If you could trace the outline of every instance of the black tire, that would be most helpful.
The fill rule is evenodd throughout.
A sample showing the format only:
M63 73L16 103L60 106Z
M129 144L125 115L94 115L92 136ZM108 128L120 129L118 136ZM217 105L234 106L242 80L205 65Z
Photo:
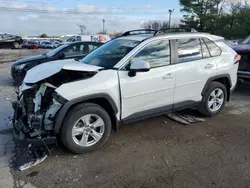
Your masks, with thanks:
M211 82L208 87L204 96L203 97L201 102L198 108L199 112L208 117L212 117L218 114L224 108L227 98L227 91L226 87L222 84L218 82ZM224 95L224 99L223 103L220 108L216 111L213 112L208 106L208 101L211 94L215 89L221 89L223 91Z
M60 137L62 142L64 146L72 152L75 153L79 154L91 152L96 150L100 148L107 140L110 135L112 127L111 121L109 116L107 112L100 106L96 104L90 103L84 103L86 104L81 104L76 106L76 107L69 111L64 119L60 134ZM72 131L73 127L77 120L87 114L95 114L102 118L104 122L105 126L104 132L102 137L97 143L93 145L88 147L84 147L79 145L75 143L72 137Z

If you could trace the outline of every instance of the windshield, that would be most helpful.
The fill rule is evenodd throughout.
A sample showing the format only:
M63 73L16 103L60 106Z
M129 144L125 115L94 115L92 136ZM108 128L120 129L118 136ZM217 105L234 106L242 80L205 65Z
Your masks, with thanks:
M68 47L68 44L65 44L51 51L46 54L48 57L52 57L53 56L60 51L65 48Z
M117 40L113 40L103 45L95 50L84 58L82 60L83 63L103 67L106 69L110 69L112 68L126 55L136 46L139 44L139 41L130 40L122 39L115 39Z
M250 36L246 38L241 44L250 44Z

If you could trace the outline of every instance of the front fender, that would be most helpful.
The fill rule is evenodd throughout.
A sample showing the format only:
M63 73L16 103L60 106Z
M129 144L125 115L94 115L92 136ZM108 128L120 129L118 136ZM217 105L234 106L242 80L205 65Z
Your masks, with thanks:
M60 131L64 118L69 110L70 110L70 108L78 104L83 103L86 101L93 99L102 98L107 99L110 104L115 114L119 113L118 112L118 108L115 102L114 101L108 94L104 93L101 93L97 94L89 95L85 96L70 100L71 101L66 102L62 108L60 110L56 116L55 121L54 130L55 134L58 134Z

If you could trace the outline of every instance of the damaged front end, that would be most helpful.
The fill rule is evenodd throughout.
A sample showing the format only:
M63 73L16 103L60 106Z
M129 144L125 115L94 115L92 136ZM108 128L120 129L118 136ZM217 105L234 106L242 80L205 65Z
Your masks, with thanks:
M59 95L56 91L61 85L65 84L91 78L102 68L95 66L90 66L74 62L70 64L66 61L59 61L48 64L42 64L28 71L24 80L24 82L19 88L17 99L18 100L12 103L14 113L12 121L15 138L18 140L18 145L21 145L30 151L27 153L32 153L32 164L37 164L37 157L42 161L46 155L51 154L49 145L56 146L56 134L54 131L54 127L58 112L60 111L64 104L68 102L65 98ZM21 168L25 170L26 166Z
M48 83L42 83L40 84L36 84L31 86L23 85L20 88L19 96L17 101L12 103L13 109L14 109L13 126L15 134L21 140L33 140L31 139L38 140L44 138L53 137L55 140L55 135L53 135L53 122L56 114L62 106L67 101L56 94L55 89L56 87Z
M29 140L34 141L44 139L51 140L56 140L56 136L53 130L56 116L57 113L68 100L65 99L56 92L56 89L65 84L72 82L88 79L94 76L102 67L88 65L83 63L78 62L74 60L63 60L61 61L55 61L48 63L41 64L28 71L25 77L22 85L20 86L18 94L18 100L12 104L14 110L13 125L15 133L20 140Z

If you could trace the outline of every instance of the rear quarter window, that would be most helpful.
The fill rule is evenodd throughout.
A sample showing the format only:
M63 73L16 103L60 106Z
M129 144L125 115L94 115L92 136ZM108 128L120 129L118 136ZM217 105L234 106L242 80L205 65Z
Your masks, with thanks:
M206 38L203 39L207 46L209 51L210 51L211 56L213 57L220 56L222 52L222 50L212 41Z

